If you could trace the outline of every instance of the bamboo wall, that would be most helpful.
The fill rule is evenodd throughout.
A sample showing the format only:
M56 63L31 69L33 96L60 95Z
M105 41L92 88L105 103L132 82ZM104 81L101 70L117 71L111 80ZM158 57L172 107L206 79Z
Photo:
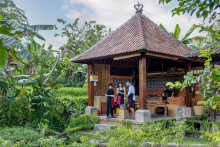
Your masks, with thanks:
M95 92L95 96L101 96L105 95L106 90L108 89L108 85L110 82L110 65L102 64L95 64L95 73L98 74L98 79L97 86L94 87Z

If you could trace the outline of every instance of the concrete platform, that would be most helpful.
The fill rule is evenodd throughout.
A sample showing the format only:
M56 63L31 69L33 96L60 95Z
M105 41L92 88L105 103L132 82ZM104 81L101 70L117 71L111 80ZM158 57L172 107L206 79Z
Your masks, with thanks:
M116 125L102 124L95 124L95 126L94 130L96 131L100 129L103 130L110 130L115 129L118 127Z
M98 108L93 106L87 106L85 109L85 114L93 114L93 110L98 110Z
M116 124L120 124L123 119L119 119L117 115L116 118L113 118L107 119L106 115L100 115L99 118L99 124L112 124L112 125ZM173 120L176 118L171 116L165 117L163 116L165 115L157 115L151 114L151 120L154 121L163 120L161 119L169 120ZM132 124L137 125L142 123L144 122L139 122L136 120L128 119L124 119L124 121L128 121ZM131 112L130 114L129 112L129 119L132 115Z

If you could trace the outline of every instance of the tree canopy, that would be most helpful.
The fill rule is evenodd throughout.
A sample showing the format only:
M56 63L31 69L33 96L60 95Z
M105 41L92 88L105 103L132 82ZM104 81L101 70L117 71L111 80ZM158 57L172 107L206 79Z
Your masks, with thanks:
M3 18L5 20L14 19L18 21L20 23L27 23L28 25L28 19L25 14L25 11L21 9L16 6L13 0L3 0L3 1L6 5L7 7L0 9L0 14Z
M172 16L176 15L180 15L182 12L182 14L187 13L191 15L192 16L195 12L197 18L203 18L204 21L210 15L209 22L211 22L216 19L219 14L216 10L220 8L220 1L218 0L177 0L179 3L179 7L175 8L170 12L172 12ZM167 4L172 1L175 1L173 0L159 0L159 5L160 3L165 4L165 3Z

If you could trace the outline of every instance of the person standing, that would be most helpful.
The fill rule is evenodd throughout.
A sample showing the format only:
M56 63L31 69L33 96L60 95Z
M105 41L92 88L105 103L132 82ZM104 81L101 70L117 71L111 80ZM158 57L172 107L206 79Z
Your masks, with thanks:
M106 112L107 114L107 118L110 119L112 116L112 118L116 118L113 114L113 110L115 109L114 106L114 97L113 99L114 95L113 86L111 83L109 83L108 88L105 95L107 98L107 108ZM109 110L111 113L111 117L109 115Z
M132 113L132 115L131 119L135 120L134 105L136 99L135 94L135 89L133 85L128 81L127 80L126 85L130 88L128 89L128 93L126 97L127 98L128 98L129 103L129 107Z
M124 99L126 91L125 90L125 86L124 88L122 82L120 82L119 84L118 82L117 93L117 104L116 115L118 115L120 109L120 105L123 104L124 104Z

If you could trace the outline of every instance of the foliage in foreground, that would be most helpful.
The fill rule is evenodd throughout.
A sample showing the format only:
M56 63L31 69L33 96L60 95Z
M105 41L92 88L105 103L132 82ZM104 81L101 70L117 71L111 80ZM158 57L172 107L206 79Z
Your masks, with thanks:
M96 124L100 121L99 120L98 116L92 114L92 115L87 114L79 117L77 117L73 115L71 118L69 128L74 128L80 125L87 125Z
M21 138L28 142L26 142L26 146L36 146L34 145L43 146L71 146L69 147L76 146L82 147L87 146L97 146L97 143L91 144L88 140L95 139L100 140L104 142L108 143L108 147L113 147L117 146L120 147L135 146L139 146L143 145L147 146L147 142L153 142L155 147L158 143L163 146L167 146L170 142L179 144L177 146L188 146L193 143L202 143L207 145L205 146L215 146L220 143L219 138L219 131L220 125L219 121L212 124L215 128L214 136L207 131L205 131L210 129L204 128L203 131L198 130L191 133L197 133L201 134L210 140L209 142L207 139L202 138L198 138L186 137L184 133L188 132L189 134L193 124L189 124L185 121L181 122L161 120L163 121L152 122L148 123L147 122L142 125L139 125L138 128L132 127L129 121L122 122L122 126L117 129L113 130L108 130L106 131L100 130L97 132L81 132L78 130L81 128L86 128L90 126L94 126L95 125L79 125L75 128L71 128L74 132L70 131L68 137L61 138L57 135L48 137L35 130L31 128L16 127L12 128L2 128L0 133L5 132L9 135L2 136L0 145L3 145L3 142L10 144L15 145L14 140L18 140L16 139L21 137L18 135L11 138L9 136L13 136L13 132L20 132L18 134L22 134L30 138ZM24 129L24 132L30 132L28 133L23 133L21 129Z
M204 69L197 72L196 74L200 74L199 75L195 77L191 72L188 72L187 75L184 76L184 81L185 82L181 83L178 81L174 83L170 82L169 81L166 85L171 87L169 88L181 88L181 90L182 90L188 86L198 83L200 87L200 90L196 91L196 94L200 94L201 96L202 101L201 101L197 104L201 104L211 106L212 109L216 109L217 105L219 105L220 103L219 99L220 97L220 73L218 69L212 66L212 59L211 55L216 51L214 50L209 50L209 48L206 52L206 50L201 50L200 53L199 57L204 58L206 58L206 60L204 64Z

